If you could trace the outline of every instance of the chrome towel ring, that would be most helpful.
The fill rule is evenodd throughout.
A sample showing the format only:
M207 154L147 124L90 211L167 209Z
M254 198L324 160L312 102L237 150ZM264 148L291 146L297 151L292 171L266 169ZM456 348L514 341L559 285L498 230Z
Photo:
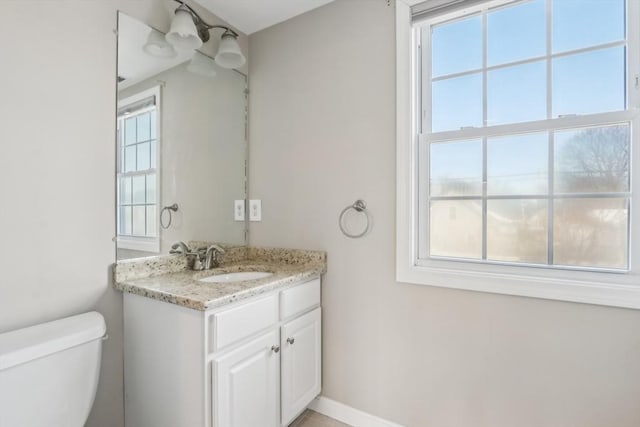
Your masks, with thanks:
M173 205L163 207L160 214L160 224L163 229L167 229L171 226L172 220L172 212L177 212L179 208L177 204L176 203L172 204ZM169 215L168 222L165 227L164 220L164 216L165 211L167 211Z
M357 199L355 203L344 208L341 213L339 217L339 226L342 233L346 236L350 238L358 238L362 237L370 231L371 219L368 211L366 208L366 202L361 199ZM347 231L345 227L344 222L345 214L351 209L364 214L366 218L366 226L362 232L353 234Z

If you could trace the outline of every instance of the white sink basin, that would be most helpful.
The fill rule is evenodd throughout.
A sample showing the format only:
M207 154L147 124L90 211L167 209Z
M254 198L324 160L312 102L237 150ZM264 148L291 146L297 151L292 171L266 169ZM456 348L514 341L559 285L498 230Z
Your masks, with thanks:
M240 272L226 273L214 275L198 279L200 282L211 283L225 283L242 281L262 279L270 276L274 273L267 272L257 271L250 271L246 272Z

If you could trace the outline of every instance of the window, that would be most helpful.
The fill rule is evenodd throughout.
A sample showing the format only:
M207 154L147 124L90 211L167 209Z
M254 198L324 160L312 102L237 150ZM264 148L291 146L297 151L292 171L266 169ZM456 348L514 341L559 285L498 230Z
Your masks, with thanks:
M638 130L638 27L640 16L638 2L621 0L580 1L574 0L481 1L462 8L437 2L439 9L426 10L430 3L415 6L412 11L401 5L398 10L398 280L514 294L606 303L607 297L593 298L585 293L602 295L600 284L628 286L625 290L640 296L640 287L632 255L640 237L633 232L635 175L632 169ZM640 305L640 297L637 302L624 301L616 305Z
M159 190L158 146L159 88L154 88L123 100L119 103L118 116L118 145L117 198L118 202L117 219L118 247L129 249L153 252L159 252L158 208Z

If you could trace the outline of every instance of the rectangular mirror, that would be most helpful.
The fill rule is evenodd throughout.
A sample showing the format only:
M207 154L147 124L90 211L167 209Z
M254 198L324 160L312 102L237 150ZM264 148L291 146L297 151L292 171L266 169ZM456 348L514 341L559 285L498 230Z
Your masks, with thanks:
M235 70L221 68L209 57L199 52L162 51L164 34L125 14L118 13L117 154L116 186L117 230L117 260L166 254L175 241L212 241L234 245L246 245L246 222L234 220L234 200L244 200L246 196L245 181L246 160L247 80L245 75Z

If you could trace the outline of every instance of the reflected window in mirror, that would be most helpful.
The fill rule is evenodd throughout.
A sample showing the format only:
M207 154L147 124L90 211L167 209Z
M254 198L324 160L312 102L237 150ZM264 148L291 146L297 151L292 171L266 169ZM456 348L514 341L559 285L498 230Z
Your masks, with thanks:
M117 216L118 248L155 253L160 251L158 215L159 191L159 161L158 163L160 124L160 87L155 87L119 101L118 106L117 135L118 142L117 199L118 203Z

